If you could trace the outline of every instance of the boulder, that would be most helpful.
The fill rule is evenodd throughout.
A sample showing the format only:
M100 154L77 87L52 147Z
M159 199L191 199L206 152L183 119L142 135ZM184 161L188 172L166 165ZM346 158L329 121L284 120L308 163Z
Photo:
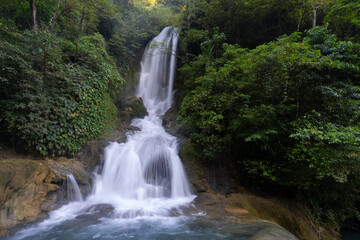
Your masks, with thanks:
M129 121L134 118L142 118L149 114L148 113L146 108L144 105L142 98L133 96L131 97L126 98L125 102L116 104L120 110L120 119L127 121Z
M5 229L9 229L14 227L18 224L35 221L42 217L43 213L46 213L57 208L56 204L51 204L48 202L53 202L56 197L53 193L60 189L60 183L63 179L48 167L47 161L39 161L24 159L9 159L0 161L1 168L0 169L0 228Z
M66 180L69 173L73 174L78 183L82 193L84 196L90 193L92 181L92 174L86 171L83 165L79 162L73 159L61 158L54 160L49 159L39 160L8 158L0 160L0 233L6 234L8 230L13 228L20 224L37 221L41 220L48 217L48 213L58 208L62 205L68 202L67 195Z

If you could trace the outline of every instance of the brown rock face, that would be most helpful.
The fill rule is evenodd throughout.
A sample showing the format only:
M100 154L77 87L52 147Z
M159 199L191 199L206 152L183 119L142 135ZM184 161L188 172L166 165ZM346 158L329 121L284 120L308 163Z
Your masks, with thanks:
M14 228L16 225L41 220L47 217L49 212L55 210L67 201L66 195L67 191L65 182L69 173L73 174L77 180L84 196L91 190L92 175L84 170L84 166L79 162L73 159L60 158L56 160L37 160L8 158L0 161L0 236L2 233L7 234L6 230Z
M47 212L55 209L56 205L48 203L54 201L54 192L59 189L59 185L53 183L61 182L61 178L57 180L53 170L48 167L46 161L38 161L23 159L0 160L0 228L7 229L13 228L16 224L34 221L41 217L41 213Z

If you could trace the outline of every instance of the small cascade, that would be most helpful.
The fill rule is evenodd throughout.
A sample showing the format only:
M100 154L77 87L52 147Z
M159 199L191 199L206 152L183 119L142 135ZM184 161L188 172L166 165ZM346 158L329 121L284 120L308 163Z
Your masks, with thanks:
M73 175L72 174L68 174L67 177L67 197L69 201L83 201L83 198L78 185Z

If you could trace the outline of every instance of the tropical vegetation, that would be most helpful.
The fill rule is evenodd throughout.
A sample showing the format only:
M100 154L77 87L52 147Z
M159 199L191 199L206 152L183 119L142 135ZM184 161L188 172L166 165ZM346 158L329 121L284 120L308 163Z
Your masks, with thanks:
M360 161L360 0L132 0L0 0L0 138L18 150L50 156L55 155L73 155L88 141L97 138L113 125L119 113L116 105L125 95L134 66L147 42L165 26L170 25L181 28L177 83L182 100L178 117L191 131L190 138L205 165L231 161L239 183L250 188L255 186L270 194L282 192L282 196L304 203L314 221L337 228L347 221L359 221Z

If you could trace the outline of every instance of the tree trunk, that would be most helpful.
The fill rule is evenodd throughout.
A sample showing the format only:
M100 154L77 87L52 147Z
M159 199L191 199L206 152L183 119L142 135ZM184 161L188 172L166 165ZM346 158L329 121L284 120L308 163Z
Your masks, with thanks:
M195 7L195 2L194 5L190 6L189 5L191 4L188 4L189 14L188 12L187 23L187 30L190 30L192 22L192 17L193 11Z
M39 26L37 20L37 9L35 4L35 0L29 0L30 7L32 19L32 29L33 31L37 31L39 30Z
M58 0L57 7L53 14L52 23L51 28L50 26L50 31L53 31L56 25L58 15L57 14L58 11L60 7L61 1L62 0Z
M302 24L303 16L305 14L301 13L300 18L298 22L297 28L297 32L300 32L301 22Z
M317 27L316 26L317 15L317 11L316 8L313 8L313 28Z

